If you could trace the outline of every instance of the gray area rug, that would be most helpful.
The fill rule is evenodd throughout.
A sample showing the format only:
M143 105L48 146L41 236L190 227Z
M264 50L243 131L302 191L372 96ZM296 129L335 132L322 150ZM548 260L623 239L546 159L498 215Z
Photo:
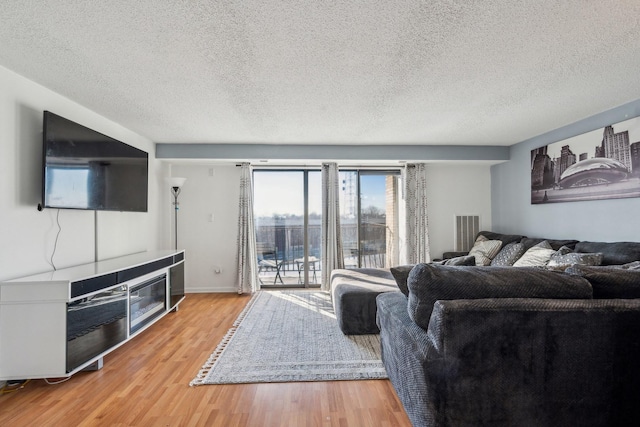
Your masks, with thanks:
M388 378L380 357L380 335L345 336L338 327L329 293L308 291L288 291L260 291L256 293L190 385L242 383L375 379Z

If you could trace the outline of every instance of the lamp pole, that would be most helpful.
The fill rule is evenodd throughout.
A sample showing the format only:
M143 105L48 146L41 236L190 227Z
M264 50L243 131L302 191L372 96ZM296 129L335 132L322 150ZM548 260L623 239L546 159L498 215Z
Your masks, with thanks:
M178 195L179 195L181 190L179 186L174 186L171 191L174 197L174 203L173 201L174 209L174 225L175 247L176 252L178 248L177 220L177 217L179 208Z
M178 226L177 219L179 207L178 196L181 192L181 188L184 184L187 178L175 177L169 177L165 179L169 185L174 199L173 203L174 207L174 224L175 246L175 250L178 251Z

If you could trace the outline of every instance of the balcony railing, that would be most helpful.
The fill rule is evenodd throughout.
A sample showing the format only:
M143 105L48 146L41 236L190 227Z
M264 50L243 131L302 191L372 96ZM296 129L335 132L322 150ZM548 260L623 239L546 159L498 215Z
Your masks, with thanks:
M256 240L259 247L274 247L283 283L276 279L276 285L282 285L299 284L303 276L301 261L304 257L304 227L300 224L277 224L273 225L257 225L256 230ZM380 268L384 267L386 255L386 224L372 223L363 223L360 228L361 245L357 242L358 230L357 224L353 224L342 224L341 229L345 267L350 268L363 267ZM309 224L308 229L308 256L320 260L322 255L321 250L322 235L320 224ZM275 268L265 269L260 274L264 284L272 284L277 272ZM316 270L310 272L309 276L311 283L320 283L320 261L309 265Z

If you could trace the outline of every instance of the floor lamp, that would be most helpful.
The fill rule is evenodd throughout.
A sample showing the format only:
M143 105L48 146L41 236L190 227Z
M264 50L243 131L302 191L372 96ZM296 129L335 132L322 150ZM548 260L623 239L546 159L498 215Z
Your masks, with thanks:
M179 249L178 248L177 233L177 220L179 205L178 200L178 196L181 192L181 188L184 184L187 178L179 177L171 177L166 179L168 183L169 183L174 200L173 202L174 208L174 220L175 250Z

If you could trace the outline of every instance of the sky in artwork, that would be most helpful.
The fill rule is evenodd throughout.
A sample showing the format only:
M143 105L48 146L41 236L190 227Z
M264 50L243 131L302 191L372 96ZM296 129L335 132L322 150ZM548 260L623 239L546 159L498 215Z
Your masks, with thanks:
M548 145L547 154L551 159L559 158L563 146L568 145L575 156L578 156L583 153L587 153L587 158L594 158L596 146L601 146L603 137L604 127L599 129L579 135ZM632 144L636 142L640 142L640 117L617 123L612 125L615 133L619 133L625 131L629 131L629 143Z

